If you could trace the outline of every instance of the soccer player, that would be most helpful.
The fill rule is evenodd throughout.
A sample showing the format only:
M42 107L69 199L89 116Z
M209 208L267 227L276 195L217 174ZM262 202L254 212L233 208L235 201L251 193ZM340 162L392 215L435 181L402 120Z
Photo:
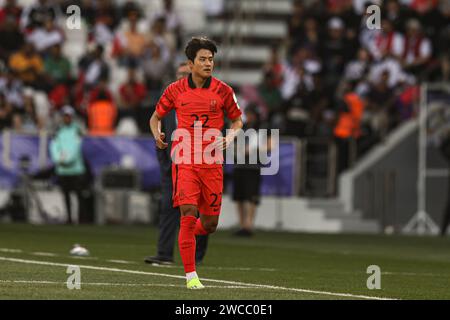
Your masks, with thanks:
M195 259L196 235L203 235L215 232L218 222L221 206L223 183L223 172L222 163L204 161L203 156L207 148L221 151L227 148L243 125L241 117L242 113L237 103L235 95L231 87L212 76L214 65L214 56L217 52L217 48L214 42L204 37L195 37L190 40L185 49L191 71L190 75L170 84L163 93L150 120L150 127L158 148L164 149L168 146L165 135L161 131L161 119L174 109L176 113L178 122L177 131L189 134L172 143L172 160L173 206L180 208L181 215L179 237L178 236L179 249L186 275L187 289L204 289L196 272ZM226 136L216 135L212 142L202 138L200 147L198 141L194 135L200 128L202 136L210 129L221 131L224 125L224 113L232 121L231 127ZM180 161L182 156L175 152L178 144L186 144L188 140L190 161ZM198 163L198 151L199 147L202 154ZM201 214L197 217L199 210Z

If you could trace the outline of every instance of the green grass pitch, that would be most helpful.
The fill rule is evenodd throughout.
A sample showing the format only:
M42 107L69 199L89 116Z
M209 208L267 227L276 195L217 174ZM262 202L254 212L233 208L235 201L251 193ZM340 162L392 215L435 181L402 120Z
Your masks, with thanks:
M363 235L346 234L342 235L279 233L260 231L251 239L234 238L229 231L219 231L210 237L208 250L204 263L196 269L207 289L194 291L186 289L183 270L177 248L175 252L176 265L170 267L154 266L143 263L144 256L155 254L157 231L154 227L132 226L42 226L11 224L0 224L0 299L225 299L365 299L371 297L402 299L450 299L450 238L401 236ZM69 276L66 272L68 265L79 265L81 272L81 290L68 290L66 283ZM378 265L381 270L381 289L369 290L366 284L368 277L367 268L371 265ZM85 258L69 256L69 251L74 243L80 243L90 251L90 256Z

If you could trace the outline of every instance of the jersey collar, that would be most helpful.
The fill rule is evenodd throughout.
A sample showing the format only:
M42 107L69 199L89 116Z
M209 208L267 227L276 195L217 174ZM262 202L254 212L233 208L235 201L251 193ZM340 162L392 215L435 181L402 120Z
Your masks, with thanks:
M188 79L188 83L190 88L192 89L196 89L195 83L194 83L192 78L192 74L189 74ZM202 88L209 88L210 86L212 77L209 77L205 82Z

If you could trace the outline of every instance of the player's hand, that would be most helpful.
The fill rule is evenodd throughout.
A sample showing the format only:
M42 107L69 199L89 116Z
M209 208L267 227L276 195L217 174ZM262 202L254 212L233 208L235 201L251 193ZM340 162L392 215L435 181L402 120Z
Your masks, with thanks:
M227 149L229 145L230 145L234 138L234 136L225 136L227 137L218 136L214 142L213 143L215 149L217 148L222 151L223 150Z
M159 137L155 137L156 145L159 149L166 149L168 147L168 143L164 142L165 136L165 134L163 133L159 133Z

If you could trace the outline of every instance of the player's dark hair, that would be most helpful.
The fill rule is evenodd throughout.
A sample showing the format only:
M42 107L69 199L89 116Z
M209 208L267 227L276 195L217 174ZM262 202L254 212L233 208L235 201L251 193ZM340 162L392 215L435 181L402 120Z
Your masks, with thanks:
M185 49L185 53L188 59L194 62L196 55L199 50L204 49L211 51L213 55L218 52L217 51L217 47L214 41L211 40L206 37L193 37L188 43Z

